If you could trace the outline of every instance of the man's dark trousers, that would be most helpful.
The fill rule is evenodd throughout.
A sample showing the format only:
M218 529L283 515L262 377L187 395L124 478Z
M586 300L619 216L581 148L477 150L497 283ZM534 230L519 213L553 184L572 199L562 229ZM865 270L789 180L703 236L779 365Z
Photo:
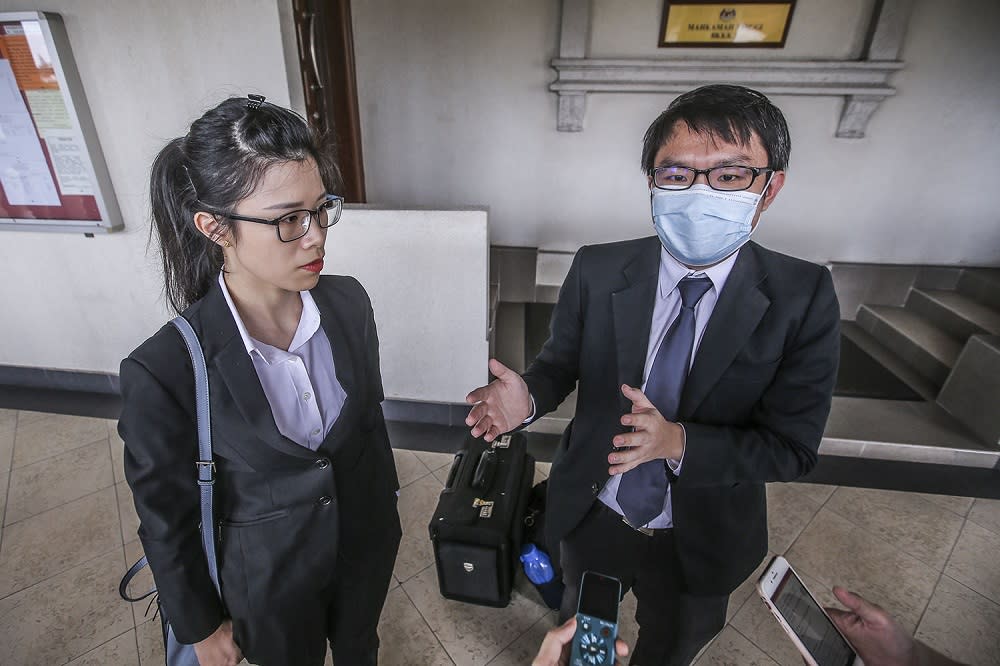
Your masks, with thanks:
M639 638L632 650L630 663L635 666L679 666L689 664L697 654L724 626L729 595L687 595L677 561L672 529L655 530L650 536L628 526L617 513L597 501L582 522L562 543L561 558L566 586L560 617L561 622L576 614L580 580L584 571L593 571L618 578L622 584L622 593L632 590L637 600L636 620L640 626Z

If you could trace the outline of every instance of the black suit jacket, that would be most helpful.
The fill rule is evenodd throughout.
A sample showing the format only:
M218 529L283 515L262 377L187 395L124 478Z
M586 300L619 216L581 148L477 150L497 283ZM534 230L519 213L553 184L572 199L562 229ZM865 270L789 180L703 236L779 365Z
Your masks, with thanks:
M686 428L686 447L680 476L671 479L674 536L688 589L695 594L726 594L739 585L767 553L765 482L793 480L813 468L829 411L839 358L839 308L829 271L820 266L773 252L751 242L743 247L709 321L681 397L678 420ZM607 458L614 434L626 432L619 419L632 408L619 389L622 384L641 386L658 278L661 242L655 237L581 248L562 287L552 320L550 337L524 376L540 416L554 409L579 383L576 413L557 452L549 477L547 532L548 543L558 543L578 525L609 478Z
M312 292L333 350L337 376L347 395L340 417L317 452L307 449L280 435L255 370L217 281L206 296L182 313L200 337L208 368L214 457L216 463L215 506L218 523L220 575L224 604L220 603L209 577L199 535L199 495L196 480L197 439L192 365L179 333L168 324L122 361L120 376L124 404L118 427L125 444L124 468L141 523L139 535L178 640L192 644L210 635L228 614L235 618L266 612L291 623L330 582L337 568L379 559L374 555L390 550L393 558L400 534L395 492L399 487L381 407L383 397L375 324L368 296L354 278L324 276Z

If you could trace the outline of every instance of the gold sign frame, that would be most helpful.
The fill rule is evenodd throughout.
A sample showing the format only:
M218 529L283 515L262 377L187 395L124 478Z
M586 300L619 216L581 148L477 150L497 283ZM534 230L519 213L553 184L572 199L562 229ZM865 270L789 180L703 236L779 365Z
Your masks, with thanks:
M795 5L797 0L664 0L664 5L658 47L737 48L784 48Z

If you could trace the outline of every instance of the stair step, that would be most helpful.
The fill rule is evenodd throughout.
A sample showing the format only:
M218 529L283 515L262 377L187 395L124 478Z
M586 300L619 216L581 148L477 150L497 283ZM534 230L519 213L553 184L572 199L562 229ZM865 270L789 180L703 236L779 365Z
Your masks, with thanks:
M933 401L938 393L938 387L917 371L891 349L879 341L855 321L841 321L841 332L843 336L853 341L860 349L868 354L905 384L915 391L926 400Z
M936 402L953 416L994 447L1000 447L1000 412L996 409L1000 401L1000 336L976 335L967 343L954 369L939 394Z
M938 387L945 382L962 349L962 343L917 314L900 307L868 305L862 305L858 310L857 323L883 344L892 350Z
M1000 311L989 307L974 299L957 291L915 288L910 291L905 308L928 320L958 340L964 341L973 335L982 333L1000 335Z
M958 281L958 291L989 307L1000 310L1000 269L988 268L979 268L975 269L965 269Z

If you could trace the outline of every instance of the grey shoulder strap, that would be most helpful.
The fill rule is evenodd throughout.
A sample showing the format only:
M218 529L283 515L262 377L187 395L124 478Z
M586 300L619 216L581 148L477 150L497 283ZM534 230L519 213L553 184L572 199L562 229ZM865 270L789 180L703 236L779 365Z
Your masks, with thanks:
M187 320L179 315L171 321L181 334L190 355L194 372L199 458L196 462L201 499L201 529L202 543L208 564L210 576L217 592L221 596L219 584L215 537L215 525L213 503L213 488L215 477L215 466L212 453L208 373L205 358L198 336Z

